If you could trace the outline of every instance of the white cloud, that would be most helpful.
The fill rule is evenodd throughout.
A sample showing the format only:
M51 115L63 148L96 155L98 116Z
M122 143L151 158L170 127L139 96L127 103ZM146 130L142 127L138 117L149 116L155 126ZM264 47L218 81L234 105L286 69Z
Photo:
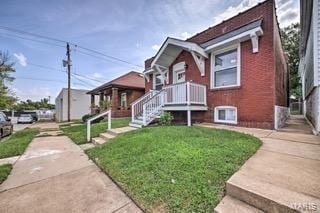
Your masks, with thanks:
M11 89L15 95L21 101L25 101L28 99L35 101L38 101L44 98L48 98L50 95L51 102L53 102L54 97L53 97L51 92L49 88L47 87L32 87L34 88L24 89L22 90L17 88L13 88Z
M152 46L152 49L158 51L160 49L161 45L158 45L156 44Z
M21 66L26 67L27 65L27 58L21 53L14 53L14 55L17 60L17 61Z
M99 78L103 77L102 74L98 73L94 73L93 76L95 78Z
M299 22L300 15L299 6L294 3L297 3L293 0L278 0L276 1L277 9L278 20L280 24L280 27L285 27L293 23L295 23Z
M183 32L183 34L182 32L180 36L181 38L181 39L185 40L190 37L191 37L191 34L187 32Z
M229 6L225 11L214 18L214 23L216 24L221 22L222 21L232 17L238 14L239 13L244 11L252 7L260 2L264 1L262 0L243 0L241 3L236 6Z

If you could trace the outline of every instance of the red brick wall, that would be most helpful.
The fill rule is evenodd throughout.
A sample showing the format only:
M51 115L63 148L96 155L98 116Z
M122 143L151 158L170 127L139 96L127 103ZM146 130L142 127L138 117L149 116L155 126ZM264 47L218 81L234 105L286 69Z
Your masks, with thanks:
M288 80L287 63L282 47L281 40L278 27L277 26L277 21L275 15L274 18L274 36L275 66L275 86L276 90L275 92L276 96L275 99L276 105L281 106L288 107Z
M276 99L275 82L276 67L275 58L275 50L280 53L279 47L274 49L275 24L274 21L274 7L273 0L269 0L252 9L213 28L209 28L208 30L189 39L191 41L201 43L206 41L220 34L234 29L250 21L263 17L262 28L264 32L263 36L259 37L259 53L252 53L252 48L251 41L246 41L241 43L241 66L240 87L230 89L210 90L210 80L211 76L210 69L210 57L205 62L205 76L202 77L190 53L185 51L181 53L170 67L169 81L172 83L172 65L181 61L185 61L188 66L186 73L186 79L191 81L207 85L207 98L209 110L205 112L192 112L192 117L199 121L213 122L214 117L214 107L225 105L233 106L237 107L238 113L238 124L242 126L264 128L272 129L274 125L274 107ZM187 119L185 113L181 112L173 112L178 120ZM284 90L279 90L278 99L282 101L284 98ZM150 77L150 82L146 82L146 90L152 89L152 80ZM280 65L277 62L277 73L283 72Z

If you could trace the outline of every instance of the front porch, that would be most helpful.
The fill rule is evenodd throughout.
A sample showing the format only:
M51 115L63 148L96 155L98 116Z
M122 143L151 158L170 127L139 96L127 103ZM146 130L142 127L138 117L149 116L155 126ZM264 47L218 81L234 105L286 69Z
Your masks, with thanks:
M191 111L205 111L208 109L206 95L207 93L205 84L203 85L187 81L187 82L178 83L170 85L165 86L160 90L152 90L147 93L142 97L132 104L132 126L145 126L152 122L156 118L157 118L165 111L187 111L188 122L188 126L191 126Z

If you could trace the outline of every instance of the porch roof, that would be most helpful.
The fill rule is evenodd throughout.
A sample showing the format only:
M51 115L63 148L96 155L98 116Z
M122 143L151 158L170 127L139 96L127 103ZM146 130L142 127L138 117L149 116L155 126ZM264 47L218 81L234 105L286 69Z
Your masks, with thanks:
M196 52L198 54L202 56L208 58L207 54L202 47L195 43L182 40L174 38L168 37L159 50L155 56L151 64L151 68L155 65L157 65L168 68L183 50Z
M132 71L125 74L106 83L92 90L87 92L87 94L99 94L100 92L104 92L104 91L113 87L122 88L136 89L140 90L144 90L145 88L145 84L144 79L141 73L134 71Z

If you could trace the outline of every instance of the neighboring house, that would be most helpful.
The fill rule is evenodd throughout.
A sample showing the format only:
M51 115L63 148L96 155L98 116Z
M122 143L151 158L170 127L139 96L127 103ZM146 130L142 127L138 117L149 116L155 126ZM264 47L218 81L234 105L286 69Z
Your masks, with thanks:
M300 58L299 71L301 79L302 85L302 91L304 103L304 114L307 119L311 122L314 128L314 133L319 135L320 129L320 57L319 59L320 53L319 43L320 39L320 9L319 11L320 4L320 0L312 0L308 1L302 0L300 2L300 8L301 19L300 23L301 27Z
M91 113L90 112L90 96L86 94L89 91L87 90L71 89L70 114L70 119L73 120L81 119L83 115ZM63 88L55 100L56 116L56 120L60 122L63 121L67 121L68 117L68 89L64 88Z
M144 72L147 94L132 106L133 117L131 126L147 125L160 115L164 111L171 111L175 119L187 121L189 126L193 122L211 122L251 127L272 129L281 127L289 115L288 100L288 78L286 57L282 48L275 8L274 0L268 0L260 4L196 35L186 40L167 38L155 56L145 61L145 68Z
M96 88L86 93L91 95L91 106L98 105L100 101L104 101L106 100L111 102L112 117L131 117L131 104L139 98L144 95L145 91L145 85L143 76L140 72L131 71L119 77ZM99 96L99 101L95 101L95 96Z

